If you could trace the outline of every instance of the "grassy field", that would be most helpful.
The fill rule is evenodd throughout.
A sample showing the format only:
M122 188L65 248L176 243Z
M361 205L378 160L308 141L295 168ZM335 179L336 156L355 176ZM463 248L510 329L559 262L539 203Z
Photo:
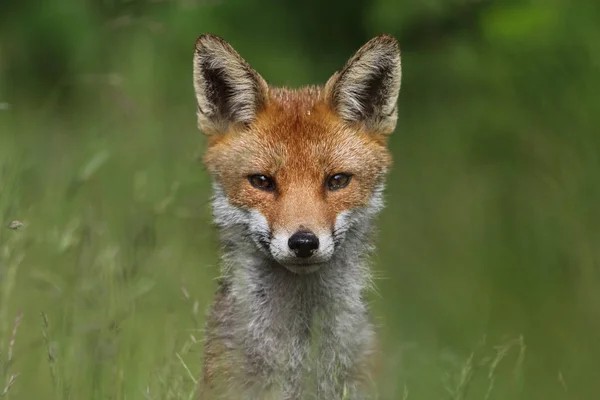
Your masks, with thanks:
M209 30L224 35L269 82L294 86L324 81L364 39L350 40L338 49L335 36L317 50L298 44L305 28L293 26L280 38L287 20L262 17L252 37L245 26L235 28L247 9L189 8L128 18L116 16L100 30L73 1L62 1L82 20L68 24L43 10L31 15L27 30L9 24L0 39L0 314L0 399L192 399L201 361L202 324L218 272L218 241L210 219L208 177L199 161L205 141L196 129L191 74L191 52L196 35ZM543 11L530 5L531 17L524 18L518 7L493 9L483 15L480 36L459 35L440 46L404 50L404 83L401 93L399 126L391 141L395 162L389 183L374 265L379 290L370 297L383 340L386 368L379 384L381 399L537 399L592 400L600 394L600 206L599 63L597 41L583 38L600 37L593 9L574 9L559 1ZM45 57L34 44L43 28L54 34L46 40L69 45L69 61ZM367 34L389 29L394 21L382 14L380 23L370 22ZM47 61L47 75L39 75L36 62Z

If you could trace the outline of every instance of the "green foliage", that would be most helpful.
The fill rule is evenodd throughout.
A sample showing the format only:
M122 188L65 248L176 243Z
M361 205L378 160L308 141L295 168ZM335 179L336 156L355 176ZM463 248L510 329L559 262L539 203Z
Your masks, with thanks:
M404 53L399 127L390 141L395 159L375 262L378 290L371 303L381 325L385 369L378 383L381 399L592 399L598 394L600 295L598 268L600 257L600 147L598 101L600 53L600 8L595 1L417 1L368 0L322 2L194 0L61 0L52 2L5 0L0 9L0 397L19 399L180 399L193 397L201 360L203 314L210 301L218 268L218 241L210 223L208 178L199 161L204 141L195 126L195 105L191 82L191 59L195 37L206 31L224 36L271 84L295 86L323 82L370 36L385 31L397 35Z

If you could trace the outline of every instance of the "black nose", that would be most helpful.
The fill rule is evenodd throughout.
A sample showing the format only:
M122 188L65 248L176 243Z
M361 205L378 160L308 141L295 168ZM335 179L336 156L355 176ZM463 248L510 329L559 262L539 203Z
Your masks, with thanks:
M295 253L297 257L306 258L311 256L315 250L317 250L319 246L319 241L317 236L313 232L307 231L298 231L291 236L288 241L288 245L291 250Z

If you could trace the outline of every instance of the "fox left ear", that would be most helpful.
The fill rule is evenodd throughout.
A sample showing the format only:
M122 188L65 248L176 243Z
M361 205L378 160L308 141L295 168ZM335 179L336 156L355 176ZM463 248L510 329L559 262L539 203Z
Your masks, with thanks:
M401 81L401 63L399 46L397 40L392 36L385 34L372 39L360 48L341 70L337 72L330 78L325 87L325 95L330 105L343 120L349 123L363 123L368 130L375 133L388 134L395 130L397 118L397 102Z
M249 125L267 102L268 86L264 79L223 39L215 35L205 34L197 38L193 62L193 72L194 86L198 108L198 126L206 135L226 133L232 126Z

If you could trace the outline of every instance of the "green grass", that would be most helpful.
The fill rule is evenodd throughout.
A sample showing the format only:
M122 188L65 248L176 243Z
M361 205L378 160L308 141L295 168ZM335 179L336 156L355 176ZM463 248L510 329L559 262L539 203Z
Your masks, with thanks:
M67 1L60 7L86 16L68 25L60 14L41 9L21 27L10 23L0 40L0 308L0 397L8 399L191 399L201 366L204 312L210 303L218 270L218 243L209 211L210 184L199 159L205 142L195 126L195 107L191 83L191 48L198 33L210 30L226 36L271 83L296 85L324 81L356 43L302 44L306 27L264 14L254 36L248 34L247 8L173 8L104 25ZM600 34L593 10L571 8L560 0L548 14L537 6L494 8L482 17L483 37L456 36L441 45L405 51L399 127L390 140L395 162L390 178L374 264L378 290L370 298L382 338L384 372L376 382L381 399L431 400L518 399L570 400L596 398L600 390L597 374L600 356L600 184L597 45ZM49 44L63 43L69 56L64 64L36 53L42 21L53 34L47 38ZM35 67L40 60L59 63L59 75L40 75ZM380 1L377 10L390 10L384 22L392 27L402 10L391 10L391 2ZM541 13L528 24L527 11ZM288 15L274 5L270 12ZM374 20L367 31L380 28ZM509 17L519 15L518 25Z
M31 119L14 111L2 115L2 163L0 283L0 343L3 398L105 399L193 399L200 370L203 316L214 289L213 279L218 273L218 243L210 221L208 180L198 160L203 141L195 129L192 105L188 114L147 114L133 122L113 123L110 108L72 121L42 117ZM571 238L564 228L583 229L585 221L578 219L578 208L566 209L553 221L557 205L550 201L538 202L539 189L521 185L519 176L506 171L480 171L469 175L454 155L439 159L441 143L425 146L425 140L395 139L397 162L391 181L375 265L379 294L371 297L384 340L385 371L377 386L382 399L480 399L531 398L537 393L553 394L546 398L569 399L570 378L579 382L578 393L590 393L596 382L584 383L575 371L595 366L590 332L581 330L598 305L591 270L581 269L582 276L566 279L559 267L555 246L567 246L585 267L596 250L586 243L586 233ZM503 212L505 200L517 202L516 206Z
M1 284L0 343L4 360L1 376L7 380L18 374L6 396L17 398L33 398L54 392L57 398L136 398L147 392L154 398L172 398L194 388L187 368L197 373L200 357L203 314L212 294L212 278L216 275L217 246L211 231L205 177L194 157L194 147L182 142L170 152L158 136L149 137L145 143L135 143L129 132L119 132L100 139L92 128L89 133L41 124L44 135L26 137L35 130L17 132L19 123L3 121L2 131L12 133L3 137L1 213L2 217L0 268ZM15 336L12 326L16 315L22 312L22 322ZM7 227L12 220L24 221L21 228L12 230ZM12 139L20 141L20 146L9 147ZM98 130L112 127L97 123ZM190 140L199 137L191 131Z

